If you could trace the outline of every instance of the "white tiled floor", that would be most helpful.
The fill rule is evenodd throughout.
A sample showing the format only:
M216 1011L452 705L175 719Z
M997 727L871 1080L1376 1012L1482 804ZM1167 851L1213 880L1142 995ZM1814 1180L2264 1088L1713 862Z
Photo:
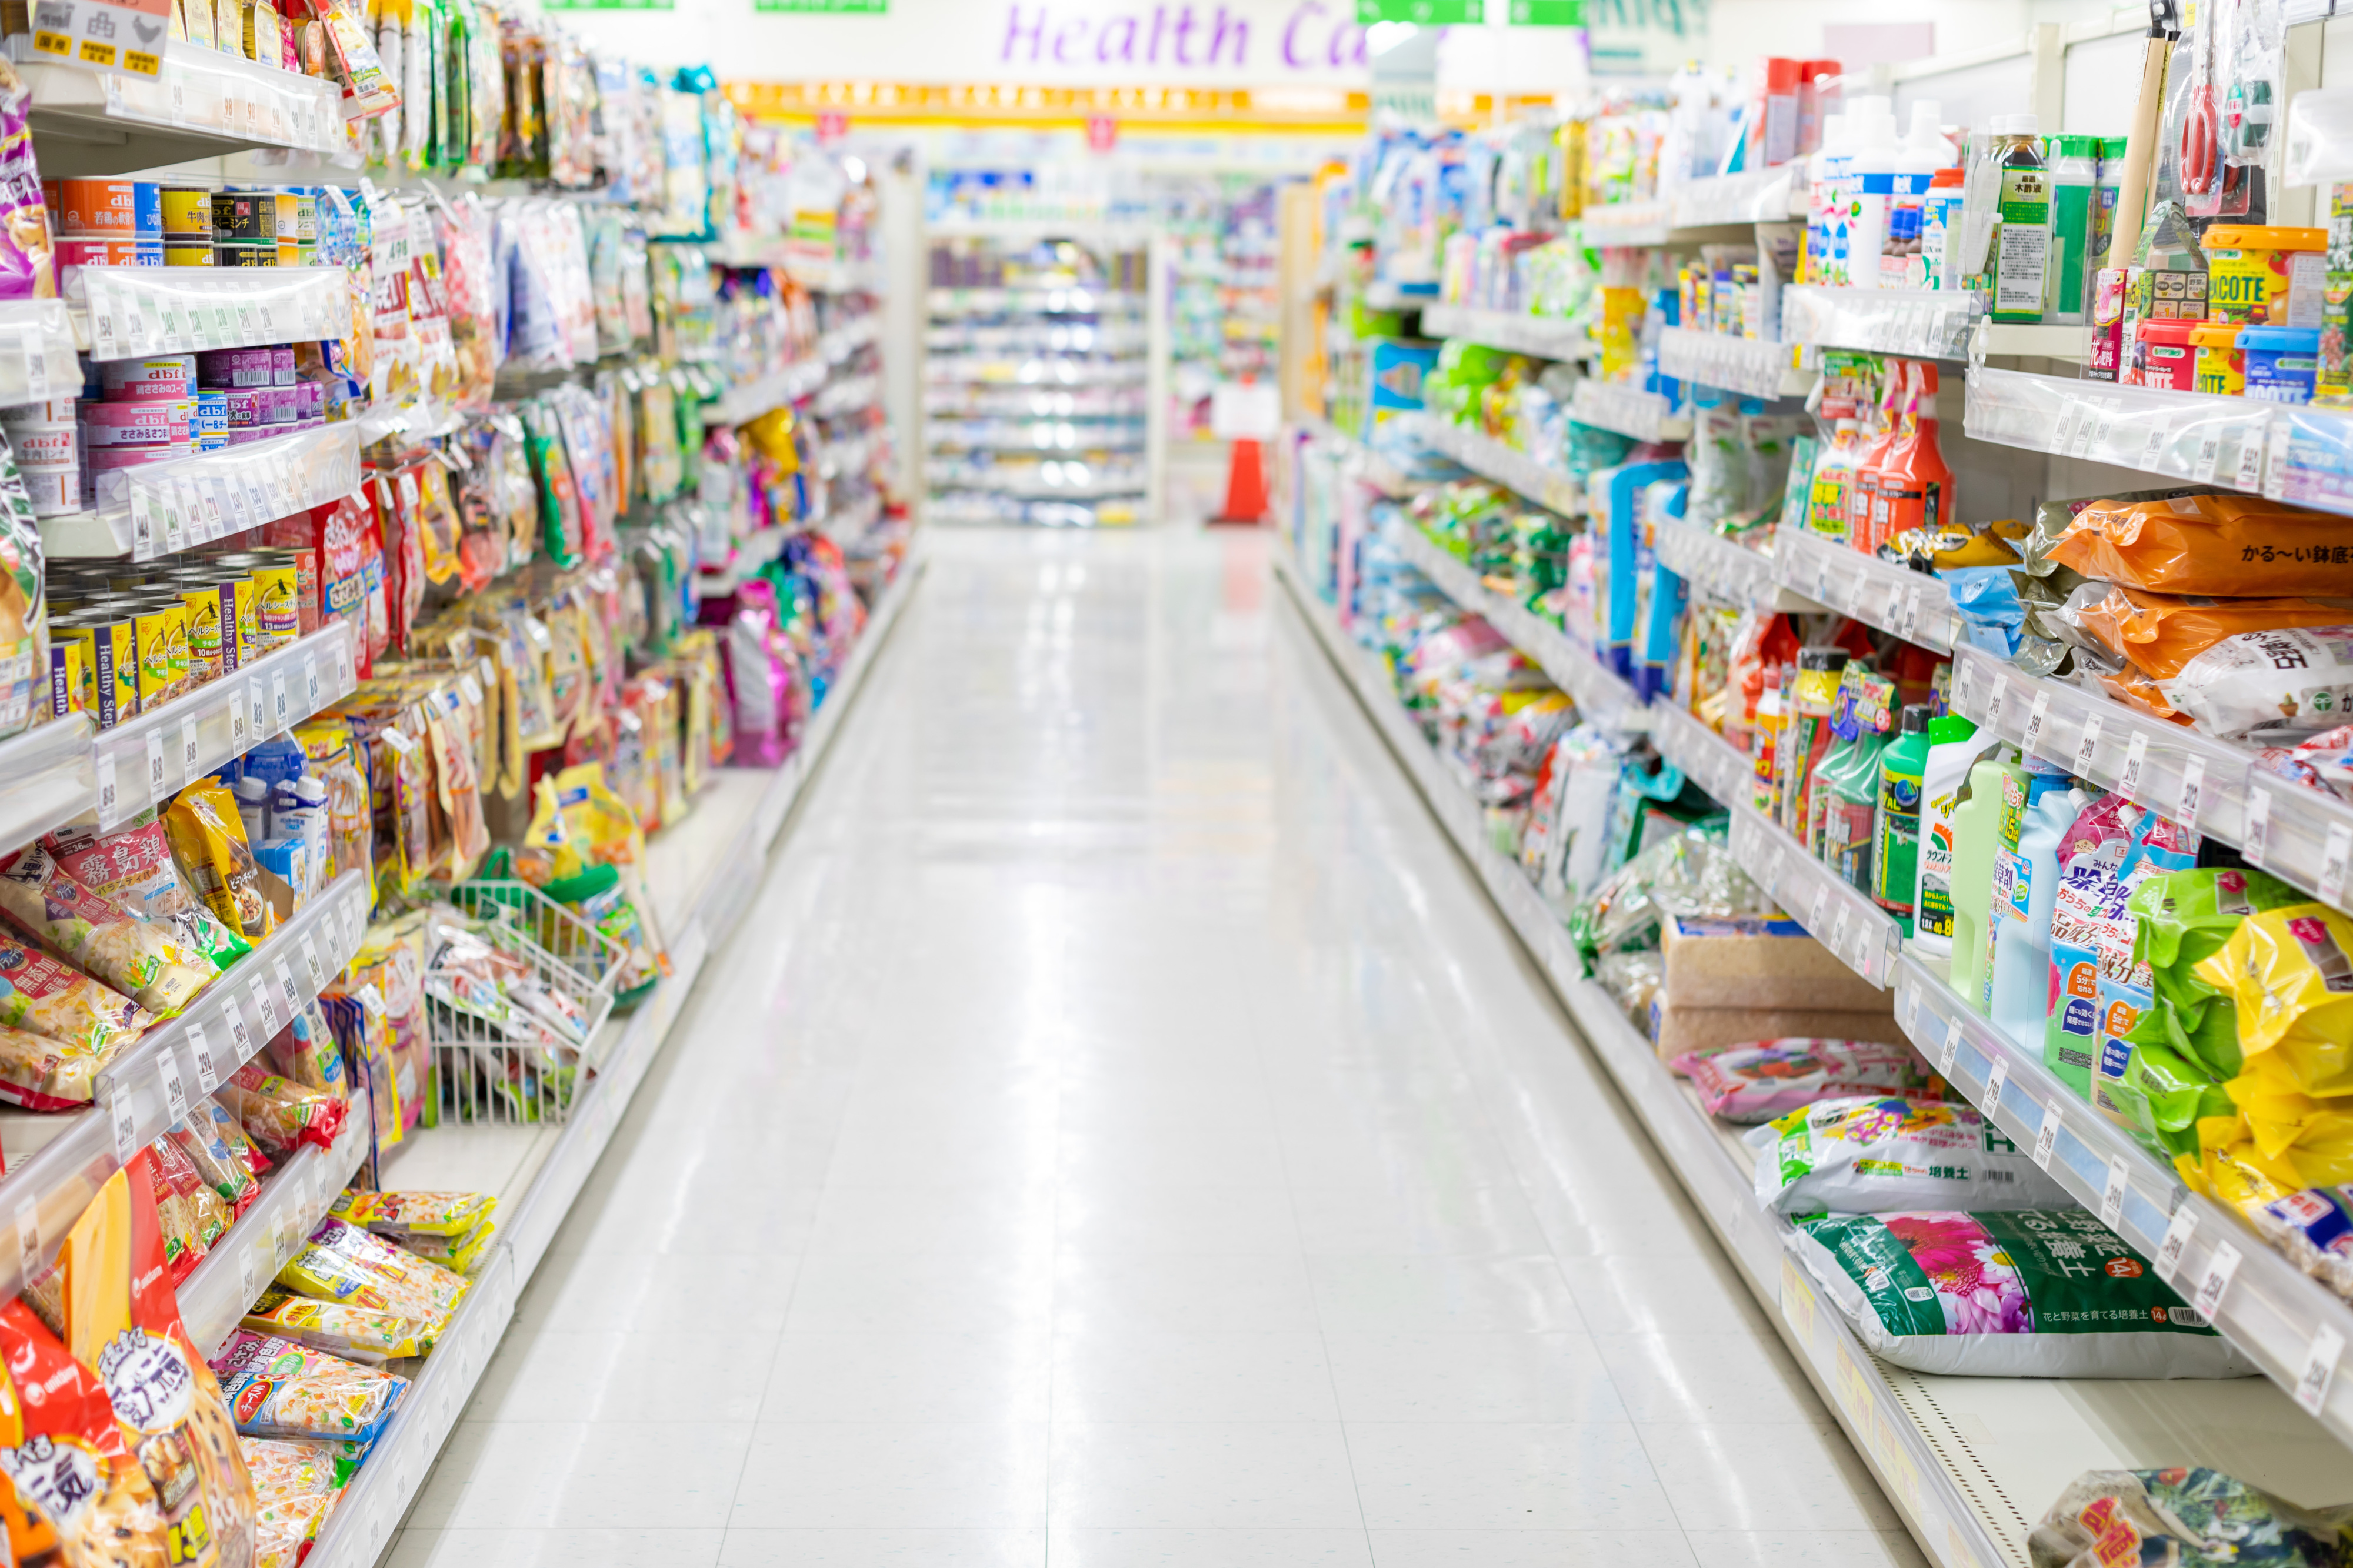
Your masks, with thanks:
M1922 1560L1630 1118L1264 573L1264 539L1167 531L1128 536L934 532L934 564L768 873L744 930L720 955L558 1243L395 1552L399 1566L840 1568L1860 1568Z

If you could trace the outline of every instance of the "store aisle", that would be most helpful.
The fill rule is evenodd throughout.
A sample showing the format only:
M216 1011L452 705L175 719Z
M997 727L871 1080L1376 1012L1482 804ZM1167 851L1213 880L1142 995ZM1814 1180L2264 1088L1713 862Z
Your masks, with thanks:
M1920 1556L1488 905L1264 571L1266 540L1167 531L1127 535L934 531L932 567L733 942L722 952L558 1242L395 1551L401 1568L638 1565L1178 1568L1550 1568L1918 1563Z

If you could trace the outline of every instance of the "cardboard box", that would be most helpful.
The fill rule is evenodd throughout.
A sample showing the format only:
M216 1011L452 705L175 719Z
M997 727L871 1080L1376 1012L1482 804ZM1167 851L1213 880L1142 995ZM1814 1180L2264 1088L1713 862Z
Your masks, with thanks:
M1736 1008L1799 1009L1814 1012L1890 1013L1890 994L1864 980L1791 919L1670 917L1662 926L1663 979L1662 993L1677 1008Z
M1704 1008L1668 1005L1654 997L1650 1011L1649 1032L1661 1058L1670 1059L1692 1051L1788 1037L1837 1038L1899 1044L1906 1040L1893 1014L1891 993L1884 1006L1876 1013L1747 1007Z

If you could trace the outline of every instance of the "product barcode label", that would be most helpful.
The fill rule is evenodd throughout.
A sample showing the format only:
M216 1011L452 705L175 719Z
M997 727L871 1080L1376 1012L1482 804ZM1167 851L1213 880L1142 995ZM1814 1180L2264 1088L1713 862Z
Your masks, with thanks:
M2148 737L2147 731L2136 731L2130 740L2124 766L2119 775L2118 791L2128 799L2137 801L2148 748Z
M318 666L315 657L305 656L303 668L309 708L315 712L322 702Z
M1950 1079L1957 1055L1958 1047L1964 1032L1962 1018L1957 1016L1948 1019L1939 1055L1938 1068L1940 1076Z
M2316 1329L2302 1371L2294 1391L2295 1399L2307 1413L2317 1415L2325 1405L2337 1366L2344 1348L2343 1336L2331 1326L2324 1324Z
M1988 699L1986 728L1999 732L2000 721L2007 690L2007 682L1997 673L1993 678L1991 689Z
M2057 1105L2053 1102L2041 1107L2040 1124L2031 1157L2037 1166L2048 1171L2062 1121Z
M185 1026L195 1072L198 1094L205 1095L212 1093L220 1080L206 1031L201 1021L191 1018Z
M2099 1213L2102 1222L2113 1231L2120 1227L2124 1203L2129 1188L2129 1165L2125 1156L2114 1155L2108 1162Z
M2190 1237L2198 1226L2198 1215L2193 1205L2185 1202L2174 1212L2153 1264L2159 1278L2170 1282L2178 1271Z
M2184 764L2175 819L2185 830L2195 832L2201 803L2205 769L2204 758L2192 756Z
M2021 750L2030 755L2034 753L2050 710L2050 694L2046 691L2037 692L2032 703L2021 742Z
M2102 717L2095 712L2086 717L2073 764L2073 771L2079 776L2089 777L2102 730Z
M241 1066L253 1056L255 1048L242 1011L233 994L226 996L224 1007L225 1020L229 1032L236 1066Z
M1956 667L1951 679L1950 706L1953 712L1965 714L1971 684L1973 667L1968 659L1956 660Z
M252 1247L240 1248L239 1262L240 1290L244 1300L248 1308L258 1298L257 1277Z
M2249 865L2261 868L2266 858L2271 797L2268 791L2258 786L2249 789L2242 853Z
M1824 884L1817 887L1811 904L1809 918L1806 923L1808 931L1816 934L1818 939L1822 930L1829 888Z

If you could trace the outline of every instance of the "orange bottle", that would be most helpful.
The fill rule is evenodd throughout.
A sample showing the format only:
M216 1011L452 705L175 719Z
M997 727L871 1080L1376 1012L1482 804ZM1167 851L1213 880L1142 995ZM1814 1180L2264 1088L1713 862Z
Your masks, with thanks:
M1887 507L1884 527L1875 541L1881 544L1914 529L1934 531L1956 515L1954 475L1938 448L1936 406L1937 374L1935 365L1920 362L1913 366L1914 383L1905 421L1907 429L1883 468L1883 492Z
M1855 548L1868 552L1876 547L1872 526L1876 510L1880 471L1894 448L1905 393L1905 369L1907 362L1891 360L1887 363L1886 387L1879 400L1873 423L1856 459L1854 479L1849 489L1848 542Z

